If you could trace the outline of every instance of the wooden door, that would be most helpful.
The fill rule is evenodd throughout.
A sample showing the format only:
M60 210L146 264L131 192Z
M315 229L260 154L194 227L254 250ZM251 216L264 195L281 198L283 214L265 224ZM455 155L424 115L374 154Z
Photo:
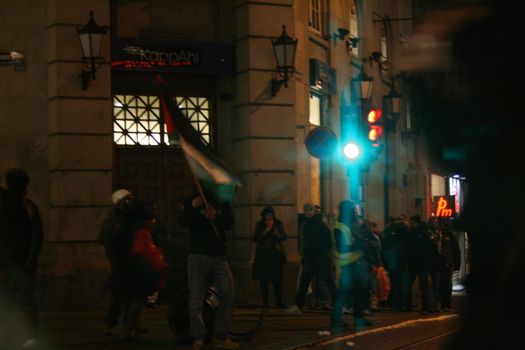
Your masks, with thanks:
M187 230L183 229L177 224L178 214L185 198L194 191L194 181L180 149L161 147L143 147L121 148L117 147L115 157L113 189L124 188L129 190L137 197L157 207L159 221L164 232L166 256L171 267L171 275L170 279L177 286L186 285L186 259L188 252L188 237Z

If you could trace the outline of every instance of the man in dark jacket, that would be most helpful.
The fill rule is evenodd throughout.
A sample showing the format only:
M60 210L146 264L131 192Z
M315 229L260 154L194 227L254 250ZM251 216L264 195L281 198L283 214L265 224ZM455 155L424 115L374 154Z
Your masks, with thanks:
M7 191L0 188L0 330L6 329L4 321L9 319L10 314L9 309L14 303L23 311L29 326L29 333L27 338L22 348L30 348L36 345L37 317L37 303L35 295L36 287L37 265L43 241L43 231L40 213L36 204L26 197L27 190L30 180L25 170L18 168L9 170L6 174ZM7 305L1 305L4 301Z
M114 327L118 324L123 307L125 290L124 282L124 278L131 245L131 236L123 233L127 231L121 229L125 221L125 213L127 209L131 204L134 198L133 194L125 189L118 189L112 193L111 199L113 206L103 221L101 227L99 235L99 243L104 246L106 256L109 261L111 270L108 280L107 286L110 292L110 300L106 316L104 317L105 331L105 335L112 335Z
M384 264L389 276L391 284L391 291L388 299L389 305L394 311L402 311L404 306L403 295L403 283L406 277L406 264L404 248L404 242L409 232L408 224L401 218L393 218L383 233L382 249L382 256Z
M211 281L218 290L220 303L217 309L213 329L214 334L213 341L214 347L224 349L238 349L239 345L231 341L228 336L229 333L234 300L233 278L226 257L226 236L225 231L232 228L234 221L232 208L229 202L219 203L211 192L205 192L204 195L196 193L185 200L179 216L179 224L183 227L189 227L189 246L188 267L190 331L193 341L193 350L204 349L208 331L204 323L202 314L203 310L203 301L207 284Z
M304 306L308 286L314 276L317 275L324 282L328 289L333 303L335 303L337 292L332 272L332 246L331 233L329 228L323 220L321 214L316 214L314 205L306 204L305 211L306 220L301 227L302 229L300 233L302 240L301 244L302 252L302 268L295 300L295 305L289 312L299 313L301 307Z
M412 305L412 287L416 277L420 283L421 293L421 307L420 311L423 313L434 312L435 297L433 293L434 286L436 282L435 277L435 268L437 265L436 261L437 253L436 248L429 234L427 224L421 220L420 215L415 215L410 218L410 229L405 241L405 250L407 262L408 274L407 283L405 287L405 307L407 311L411 309Z
M458 240L450 227L450 223L444 219L440 223L440 230L441 236L439 237L440 241L439 248L439 282L438 301L442 310L446 312L451 309L452 289L452 282L453 272L459 270L461 266L461 253Z

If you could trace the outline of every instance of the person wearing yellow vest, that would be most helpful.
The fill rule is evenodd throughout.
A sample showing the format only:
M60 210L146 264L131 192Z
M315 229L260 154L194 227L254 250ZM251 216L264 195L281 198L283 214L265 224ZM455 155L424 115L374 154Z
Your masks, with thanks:
M363 222L362 218L356 213L356 203L349 200L344 200L339 203L339 216L334 229L333 235L335 255L335 261L340 270L339 279L339 292L334 307L331 319L331 324L333 328L349 327L343 320L343 308L349 303L350 297L352 301L354 322L357 329L361 329L372 324L363 318L363 313L365 306L365 290L367 287L367 265L365 257L366 253L366 242L360 238L359 232L362 228Z

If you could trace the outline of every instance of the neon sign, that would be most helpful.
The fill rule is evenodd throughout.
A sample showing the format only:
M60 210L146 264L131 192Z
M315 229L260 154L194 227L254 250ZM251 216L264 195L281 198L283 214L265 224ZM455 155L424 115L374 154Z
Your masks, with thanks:
M452 217L456 214L455 207L455 196L435 196L434 199L434 216L439 217Z
M130 40L120 41L112 42L112 51L111 66L113 70L120 71L133 71L186 73L195 74L232 74L235 72L234 59L234 51L233 46L228 44L206 43L171 43L153 44Z

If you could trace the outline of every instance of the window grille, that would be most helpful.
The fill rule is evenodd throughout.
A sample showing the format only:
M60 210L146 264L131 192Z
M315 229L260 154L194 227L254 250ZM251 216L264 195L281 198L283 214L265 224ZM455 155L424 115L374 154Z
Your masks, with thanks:
M114 95L113 100L113 128L114 142L118 145L149 146L169 145L169 141L164 120L161 116L160 101L158 96L138 95ZM202 97L174 97L177 103L182 112L189 120L192 125L200 134L205 145L210 145L210 111L208 98Z

